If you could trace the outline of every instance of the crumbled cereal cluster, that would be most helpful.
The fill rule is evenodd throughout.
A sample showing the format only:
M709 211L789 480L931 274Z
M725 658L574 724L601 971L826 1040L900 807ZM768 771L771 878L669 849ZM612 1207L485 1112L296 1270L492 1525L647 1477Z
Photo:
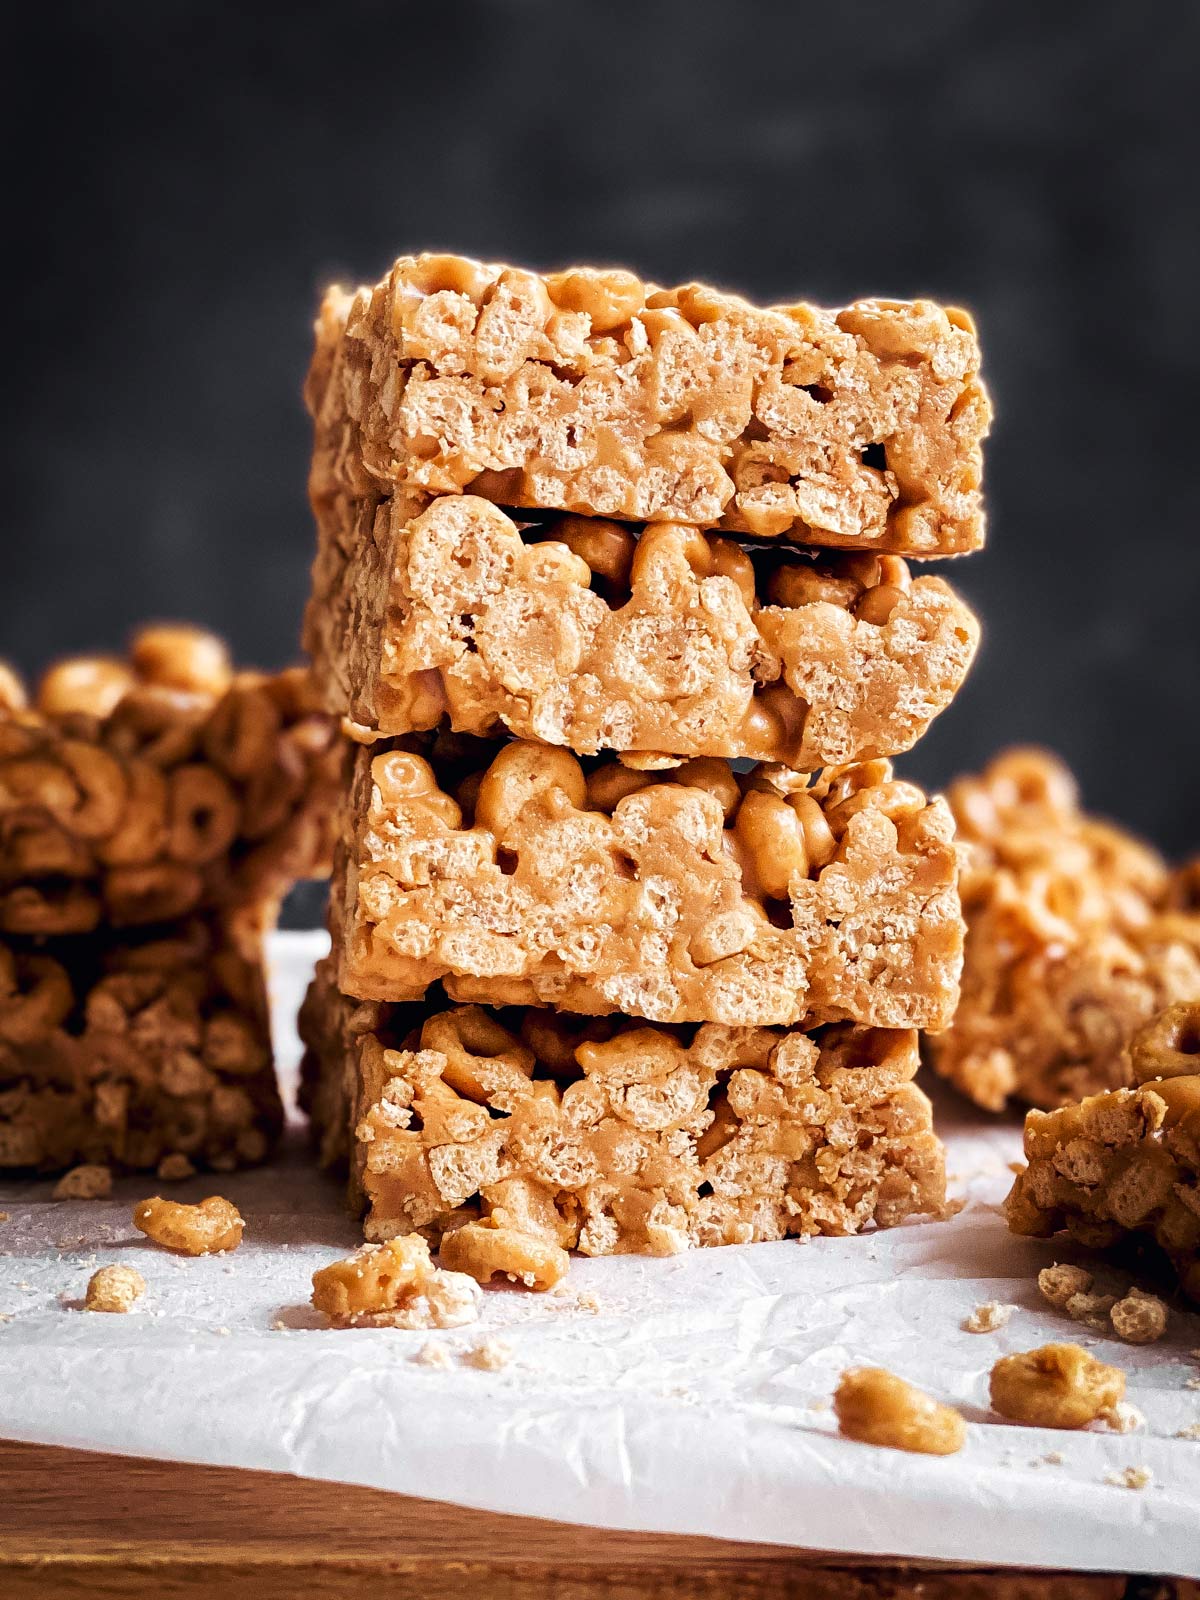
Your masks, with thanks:
M1129 1053L1136 1087L1112 1090L1051 1112L1030 1111L1025 1126L1026 1167L1018 1176L1005 1206L1010 1226L1017 1233L1046 1238L1063 1230L1086 1246L1105 1249L1127 1244L1149 1245L1173 1265L1184 1293L1200 1302L1200 1001L1174 1005L1133 1035ZM1150 1297L1134 1294L1103 1308L1120 1336L1140 1343L1153 1336L1160 1317ZM1091 1283L1075 1290L1086 1297Z
M973 657L980 631L973 615L940 577L912 578L901 557L836 553L817 563L795 551L752 555L734 542L678 523L651 524L639 534L615 522L566 515L524 528L486 499L444 496L409 521L394 501L381 505L372 538L357 540L347 577L352 623L335 631L341 658L325 666L327 704L387 736L435 728L444 717L457 732L488 736L502 723L515 735L591 755L603 749L777 761L799 771L893 755L911 747L959 689Z
M441 1243L443 1261L482 1279L497 1272L539 1288L550 1287L566 1264L561 1251L671 1253L684 1248L813 1234L845 1234L940 1210L945 1195L944 1154L932 1130L931 1105L913 1081L918 1060L916 1033L836 1025L811 1034L765 1027L666 1028L625 1019L572 1017L530 1007L496 1011L477 1006L358 1006L335 996L332 960L323 963L304 1015L306 1097L330 1159L349 1154L369 1238L379 1240L420 1230Z
M497 1004L540 1004L589 1013L618 1011L656 1021L718 1021L732 1025L855 1020L880 1027L944 1027L956 1002L962 935L953 826L944 803L895 778L885 760L827 771L814 781L774 766L738 776L726 763L702 758L660 771L636 771L609 759L586 772L574 754L520 740L495 748L467 740L456 784L453 739L430 747L436 766L408 749L360 750L351 807L352 831L336 915L343 920L341 987L354 996L395 1001L417 999L440 978L455 998Z
M935 556L974 549L982 543L981 446L990 418L973 327L966 313L921 302L864 301L834 313L803 305L764 310L699 284L660 290L625 272L580 268L544 276L449 255L400 258L380 285L351 295L332 289L322 307L306 398L317 428L309 489L318 509L340 499L475 493L501 504L636 520L676 521L799 542Z
M312 1304L336 1326L392 1327L406 1329L447 1328L477 1321L481 1293L475 1281L464 1274L440 1269L433 1264L426 1240L412 1233L377 1244L367 1244L352 1256L313 1273Z
M1082 812L1071 776L1055 758L1042 751L1015 749L996 758L980 776L961 779L947 793L963 845L962 903L968 927L961 1000L951 1028L930 1040L931 1059L936 1069L987 1109L1001 1109L1009 1095L1048 1108L1133 1081L1128 1046L1133 1031L1168 1004L1200 995L1200 908L1189 888L1189 869L1173 874L1153 851L1123 832Z
M1141 1344L1154 1342L1165 1334L1169 1318L1169 1308L1161 1298L1134 1287L1122 1296L1093 1293L1093 1274L1077 1266L1057 1264L1038 1273L1038 1286L1044 1298L1076 1320L1099 1332L1113 1334L1128 1343Z
M42 947L21 941L0 945L0 1167L58 1170L86 1164L66 1177L56 1194L78 1196L83 1185L99 1195L97 1167L152 1170L173 1157L201 1166L223 1168L262 1160L280 1130L282 1113L273 1073L260 934L255 926L197 920L143 933L55 940Z
M295 879L327 871L332 844L331 817L344 763L334 719L319 709L307 674L298 669L274 675L233 674L221 641L191 628L155 628L137 635L128 661L78 657L51 668L42 680L32 710L0 713L0 935L43 938L167 922L203 909L279 900Z

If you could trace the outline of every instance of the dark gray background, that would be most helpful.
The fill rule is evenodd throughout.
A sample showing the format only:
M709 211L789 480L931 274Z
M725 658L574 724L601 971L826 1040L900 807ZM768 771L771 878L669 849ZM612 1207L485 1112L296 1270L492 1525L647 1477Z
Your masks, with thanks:
M298 397L318 290L329 278L374 278L400 251L441 246L542 267L579 260L627 264L662 282L702 277L756 296L838 302L864 294L939 296L975 310L998 414L988 465L992 545L951 574L985 617L986 645L969 686L906 767L934 783L1012 740L1046 740L1072 760L1093 804L1138 826L1174 853L1200 847L1196 697L1200 549L1195 508L1198 337L1195 172L1200 7L1127 3L738 4L693 0L658 5L534 0L280 7L277 14L169 0L167 4L57 5L27 17L10 90L7 264L4 564L0 569L0 653L33 670L57 652L115 647L143 616L189 616L227 633L246 662L272 666L294 655L312 540L303 491L308 433Z

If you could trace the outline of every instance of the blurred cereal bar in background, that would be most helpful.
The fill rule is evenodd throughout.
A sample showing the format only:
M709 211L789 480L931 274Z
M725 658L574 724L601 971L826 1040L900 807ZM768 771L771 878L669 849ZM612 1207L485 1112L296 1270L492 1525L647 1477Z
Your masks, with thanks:
M162 626L136 636L128 660L93 658L66 659L46 672L30 705L13 679L0 717L0 936L55 936L153 924L203 911L250 904L275 906L299 878L327 876L344 756L335 720L320 708L307 672L300 667L272 675L233 671L222 642L196 629Z
M1063 764L1043 750L1015 749L998 756L978 777L962 777L947 791L963 850L962 901L968 928L961 1000L951 1029L928 1040L933 1066L982 1106L998 1111L1010 1096L1047 1108L1134 1081L1127 1044L1133 1032L1166 1005L1200 996L1200 902L1196 867L1172 872L1154 850L1122 830L1081 810L1075 784Z
M0 676L0 1167L51 1170L84 1162L179 1175L199 1166L223 1168L263 1158L281 1127L264 984L262 941L296 879L328 875L347 756L335 719L321 710L306 670L234 674L222 641L193 628L154 626L135 637L128 659L67 659L47 671L31 701L14 673Z
M159 1170L166 1178L204 1167L222 1170L264 1158L278 1134L283 1117L274 1079L260 930L255 916L225 920L197 918L162 929L102 933L37 941L7 938L0 943L0 1167L49 1172L88 1162L132 1170Z

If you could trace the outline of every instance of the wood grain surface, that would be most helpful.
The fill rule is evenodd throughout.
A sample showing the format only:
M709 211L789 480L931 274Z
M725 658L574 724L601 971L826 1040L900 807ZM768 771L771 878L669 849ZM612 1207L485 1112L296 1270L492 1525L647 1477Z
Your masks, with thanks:
M840 1556L719 1540L604 1531L482 1512L375 1491L271 1474L124 1458L0 1442L0 1595L6 1600L84 1595L162 1600L203 1595L215 1600L335 1600L369 1594L373 1600L432 1600L477 1595L492 1600L535 1595L545 1600L637 1600L663 1596L697 1600L1005 1600L1200 1600L1200 1584L1104 1575L1077 1576L879 1561L863 1566Z

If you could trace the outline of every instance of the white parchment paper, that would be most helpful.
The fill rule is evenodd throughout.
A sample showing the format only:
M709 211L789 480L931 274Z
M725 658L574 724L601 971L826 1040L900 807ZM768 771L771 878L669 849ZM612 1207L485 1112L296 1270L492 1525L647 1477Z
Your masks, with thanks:
M1200 1418L1200 1317L1177 1309L1165 1340L1141 1349L1089 1334L1039 1302L1033 1276L1062 1250L1010 1237L998 1212L1019 1148L1018 1123L985 1120L944 1095L938 1103L960 1215L852 1239L755 1245L660 1259L577 1259L562 1293L488 1290L479 1326L430 1335L386 1330L327 1331L308 1307L310 1273L358 1243L336 1183L314 1174L298 1127L278 1164L258 1173L193 1179L168 1191L189 1201L217 1191L236 1201L248 1223L244 1244L233 1256L179 1260L149 1245L130 1224L132 1204L162 1186L144 1179L122 1181L112 1202L52 1202L49 1183L0 1184L0 1419L0 1436L65 1446L301 1474L515 1513L610 1527L711 1535L857 1553L1200 1576L1200 1441L1177 1437ZM987 1374L996 1357L1055 1339L1077 1339L1129 1373L1129 1399L1147 1419L1139 1432L1050 1433L1001 1423L987 1411ZM880 1363L961 1407L970 1424L968 1446L956 1457L929 1459L839 1439L828 1399L843 1367ZM323 936L281 935L273 950L278 1049L289 1077L299 1054L292 1018ZM79 1310L90 1272L109 1261L137 1265L149 1287L134 1313L108 1317ZM1017 1306L1002 1332L973 1336L960 1326L975 1305L991 1299ZM484 1338L500 1338L512 1354L500 1371L476 1370L460 1358ZM1139 1491L1105 1482L1128 1467L1148 1468L1153 1480ZM413 1359L433 1339L452 1356L444 1370Z

